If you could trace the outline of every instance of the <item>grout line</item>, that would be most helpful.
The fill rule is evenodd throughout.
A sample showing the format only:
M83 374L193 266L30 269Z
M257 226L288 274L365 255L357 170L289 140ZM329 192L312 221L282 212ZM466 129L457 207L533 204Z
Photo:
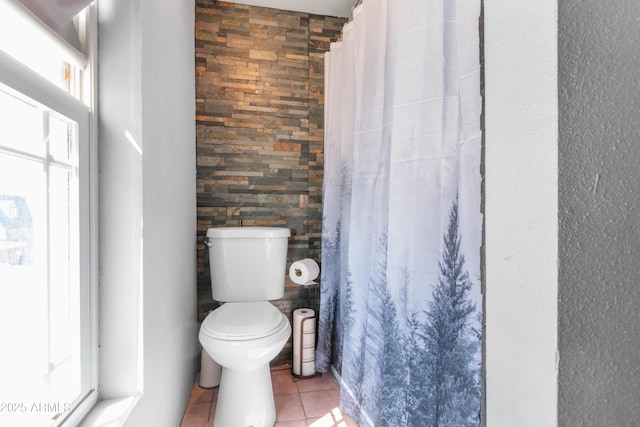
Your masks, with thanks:
M300 404L303 410L303 412L305 419L305 423L307 423L309 417L308 417L306 409L304 403L302 399L301 392L298 386L298 384L296 381L296 385L298 392L298 398L300 402Z

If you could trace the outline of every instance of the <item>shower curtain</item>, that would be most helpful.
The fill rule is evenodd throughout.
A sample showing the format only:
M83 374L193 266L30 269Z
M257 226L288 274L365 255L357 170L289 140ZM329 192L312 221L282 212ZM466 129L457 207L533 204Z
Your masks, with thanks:
M480 280L480 251L482 230L480 158L481 154L479 36L480 0L365 0L353 12L353 19L344 27L342 41L332 44L326 59L326 97L325 170L323 196L322 267L316 370L324 373L333 367L341 380L341 409L361 426L471 426L480 425L482 300Z

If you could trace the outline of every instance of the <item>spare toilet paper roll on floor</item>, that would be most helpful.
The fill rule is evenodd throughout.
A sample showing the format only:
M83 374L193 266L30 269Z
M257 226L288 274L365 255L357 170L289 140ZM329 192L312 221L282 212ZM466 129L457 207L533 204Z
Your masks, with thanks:
M200 387L205 388L210 388L218 386L220 382L221 374L221 366L211 359L204 349L202 349L201 354L201 369L198 383Z
M294 283L301 285L306 285L315 284L314 279L318 278L319 272L319 266L314 260L309 258L306 258L301 260L293 262L290 267L289 272L289 276Z

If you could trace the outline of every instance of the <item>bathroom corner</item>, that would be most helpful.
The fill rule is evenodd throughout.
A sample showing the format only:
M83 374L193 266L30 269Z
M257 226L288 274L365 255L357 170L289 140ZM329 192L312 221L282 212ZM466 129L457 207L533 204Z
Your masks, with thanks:
M203 239L208 228L226 226L275 226L290 228L287 268L295 260L309 258L321 263L320 255L323 163L324 53L339 35L345 19L228 3L197 1L195 55L196 87L197 217L198 323L218 306L211 296L208 257ZM293 310L302 306L318 309L319 291L298 286L287 277L284 297L273 303L290 318ZM275 366L291 363L291 339L271 365Z

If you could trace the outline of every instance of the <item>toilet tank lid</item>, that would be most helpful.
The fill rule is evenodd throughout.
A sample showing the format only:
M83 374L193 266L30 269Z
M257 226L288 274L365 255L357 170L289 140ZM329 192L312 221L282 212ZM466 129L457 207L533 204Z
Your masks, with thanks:
M220 227L216 228L209 228L207 231L207 237L218 238L274 238L287 237L291 236L289 228L279 227Z

